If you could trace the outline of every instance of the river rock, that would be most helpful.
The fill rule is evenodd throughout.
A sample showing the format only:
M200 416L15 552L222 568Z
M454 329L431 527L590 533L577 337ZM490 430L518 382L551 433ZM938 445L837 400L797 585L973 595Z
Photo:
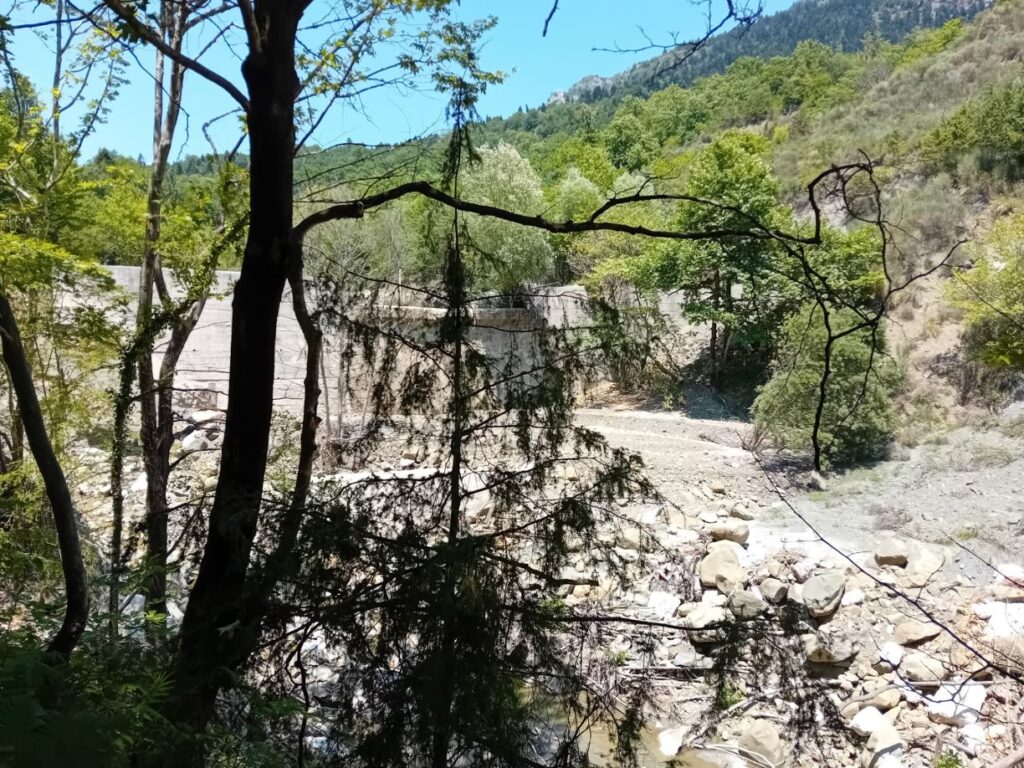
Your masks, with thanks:
M707 588L718 588L721 581L723 586L731 584L733 588L746 580L746 574L742 567L736 554L730 548L720 547L712 550L704 557L699 566L699 576L702 585Z
M684 738L689 729L685 725L673 728L665 729L658 733L658 741L659 749L663 756L670 759L676 756L680 749Z
M882 565L889 565L903 567L907 565L909 551L905 543L898 539L890 537L886 537L876 546L874 557L877 564Z
M760 583L759 588L765 600L773 604L780 604L785 600L788 589L787 585L777 578L771 577L765 579Z
M936 638L941 632L941 628L934 623L915 620L909 620L898 624L895 628L895 641L902 646L914 645Z
M742 566L731 564L727 564L716 576L715 581L715 588L724 594L728 594L737 589L741 589L746 582L747 576Z
M720 642L725 635L721 626L727 623L732 616L723 608L706 604L701 604L680 621L681 625L695 631L689 633L689 640L695 644L703 644Z
M890 672L899 666L903 658L904 652L904 648L894 641L885 641L879 649L878 658L874 665L875 670L882 674Z
M894 726L887 721L871 733L861 757L861 765L865 768L878 768L882 765L900 765L898 759L902 752L904 745L904 741ZM894 757L897 762L892 762Z
M916 545L909 550L908 562L903 574L904 582L911 588L924 588L942 568L945 561L945 555L941 550L937 550L920 545Z
M1011 584L995 584L989 587L989 593L995 600L1010 603L1024 603L1024 588Z
M688 613L680 622L682 626L692 629L704 629L715 626L725 624L729 619L729 613L723 608L715 606L709 604L701 603Z
M877 690L866 702L867 706L871 706L883 712L889 711L897 706L902 698L899 689L888 685Z
M750 535L750 530L747 523L737 520L731 520L714 525L709 530L709 534L713 540L718 541L724 540L735 542L741 545L746 544Z
M730 516L734 518L746 521L754 520L754 513L741 502L738 502L730 508Z
M803 636L804 645L808 661L821 664L842 664L849 661L857 654L859 649L857 643L839 632L823 630L817 633Z
M988 655L994 665L1008 674L1024 674L1024 635L1011 635L993 638L989 643L991 651Z
M935 657L919 651L911 651L905 655L900 666L900 670L908 681L923 683L938 683L944 681L949 675L949 671L941 659Z
M763 719L751 719L743 720L740 727L741 733L738 742L739 747L747 752L759 755L772 765L781 766L785 764L788 751L780 735L779 729L775 724Z
M746 620L751 620L756 618L762 614L767 610L767 604L751 592L737 589L730 594L728 601L728 608L737 619Z
M838 571L832 571L810 578L804 583L802 592L803 602L812 616L817 617L823 617L828 616L835 612L842 598L845 587L845 575Z

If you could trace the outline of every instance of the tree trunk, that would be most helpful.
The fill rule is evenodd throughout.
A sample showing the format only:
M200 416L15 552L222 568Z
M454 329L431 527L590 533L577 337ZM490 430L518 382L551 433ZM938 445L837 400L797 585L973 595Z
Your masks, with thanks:
M170 82L164 107L164 73L166 61L163 53L158 50L156 56L153 126L153 163L147 195L147 218L139 293L137 332L149 341L139 352L137 364L139 376L142 456L147 478L146 503L146 562L147 574L143 587L147 610L166 616L166 569L168 550L168 515L167 492L170 470L170 450L173 439L173 416L171 397L177 355L168 367L166 355L159 380L154 380L152 356L154 339L148 326L153 320L154 291L161 269L161 262L158 246L160 237L164 180L180 110L185 68L179 61L170 60ZM161 2L160 31L173 50L181 51L189 5ZM177 341L182 347L192 328L176 322L174 332L186 337Z
M20 415L29 447L42 477L55 522L67 601L62 625L48 645L48 650L65 657L69 657L84 631L88 617L89 601L88 584L77 526L76 514L64 473L50 441L13 311L7 297L0 293L0 337L2 352L18 402Z
M251 216L241 273L234 291L228 401L219 478L202 559L181 628L180 642L174 665L174 686L168 708L169 719L199 735L212 718L217 695L253 651L255 628L243 624L246 578L261 502L272 412L276 331L279 308L290 264L298 255L292 224L294 124L294 100L299 86L294 57L296 28L303 4L276 0L258 4L254 17L260 44L252 47L242 69L251 95L248 124L251 164L250 187ZM201 764L202 753L193 739L186 750L160 758L175 765Z

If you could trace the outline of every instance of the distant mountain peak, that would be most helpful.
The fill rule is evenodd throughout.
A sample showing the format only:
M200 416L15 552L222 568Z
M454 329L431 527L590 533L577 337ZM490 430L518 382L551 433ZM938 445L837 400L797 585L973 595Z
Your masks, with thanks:
M623 72L610 77L592 75L585 77L566 90L554 92L548 100L549 104L593 100L630 94L645 95L674 83L687 87L698 78L722 72L735 60L744 56L768 57L790 55L801 40L813 40L845 50L858 50L867 34L873 33L895 42L917 27L937 27L954 18L969 19L992 4L993 0L798 0L790 8L760 19L749 28L732 30L715 36L683 62L672 65L682 49L677 48L632 66Z

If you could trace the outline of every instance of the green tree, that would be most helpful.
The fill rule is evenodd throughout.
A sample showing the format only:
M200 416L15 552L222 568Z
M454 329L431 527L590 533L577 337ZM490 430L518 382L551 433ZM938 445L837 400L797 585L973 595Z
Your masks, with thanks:
M467 270L474 288L495 290L501 293L511 293L518 286L546 278L551 272L553 251L546 234L535 229L487 216L468 215L465 222ZM512 145L503 142L495 147L483 147L465 173L459 192L467 201L528 215L538 215L544 210L544 196L540 177L529 162ZM449 225L443 206L431 204L423 208L425 229L421 245L421 268L428 279L439 280L443 264L443 234Z
M736 352L760 354L771 350L771 340L779 322L778 273L781 258L778 248L769 240L746 237L725 237L714 240L668 244L650 251L645 258L626 265L627 272L644 288L681 291L686 300L684 313L689 321L709 324L711 336L708 349L710 378L716 385L722 384L729 360ZM777 203L778 186L765 157L767 142L751 133L729 131L700 152L687 173L683 193L699 200L715 201L713 205L688 201L680 203L674 218L674 225L686 231L743 231L755 226L774 227L782 224L788 214Z
M628 171L637 171L653 161L660 149L658 140L637 114L620 110L605 131L604 140L610 160L616 167Z
M891 438L894 422L891 401L900 380L898 368L886 354L884 331L862 327L862 318L851 310L830 311L827 324L821 307L814 303L794 314L784 325L778 355L772 366L772 377L760 390L753 406L754 423L782 447L798 451L809 451L812 446L812 431L818 422L823 466L848 464L881 458ZM826 370L825 349L831 339L830 354ZM823 377L827 378L825 392L821 390Z

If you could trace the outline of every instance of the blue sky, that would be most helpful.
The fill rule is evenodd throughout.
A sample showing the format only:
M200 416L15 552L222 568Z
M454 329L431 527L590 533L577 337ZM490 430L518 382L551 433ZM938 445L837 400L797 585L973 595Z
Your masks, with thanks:
M481 53L483 66L508 72L507 81L490 89L480 104L481 115L509 115L520 106L538 106L554 91L566 88L587 74L611 75L653 54L597 51L593 48L634 48L645 44L640 27L656 40L668 41L672 32L684 38L699 34L706 26L705 5L684 0L640 0L631 4L616 0L562 0L545 39L540 32L553 0L463 0L458 14L465 20L493 14L499 18L498 26L486 36ZM359 109L349 106L333 110L313 138L321 146L350 140L370 143L397 142L444 128L444 98L427 90L399 92L384 88L365 96ZM147 71L153 56L147 50L138 51L139 63L128 67L128 82L122 89L106 121L84 147L87 157L103 146L148 159L151 153L150 120L153 86ZM217 88L190 74L185 89L185 118L176 143L175 156L210 151L202 130L203 123L231 108L232 102ZM52 64L45 43L20 32L15 41L16 64L39 85L48 81ZM237 118L229 117L214 124L209 132L220 150L232 144L239 135ZM240 82L238 58L224 46L206 61ZM775 12L789 6L793 0L765 0L766 11ZM718 2L715 10L720 11L725 2Z

